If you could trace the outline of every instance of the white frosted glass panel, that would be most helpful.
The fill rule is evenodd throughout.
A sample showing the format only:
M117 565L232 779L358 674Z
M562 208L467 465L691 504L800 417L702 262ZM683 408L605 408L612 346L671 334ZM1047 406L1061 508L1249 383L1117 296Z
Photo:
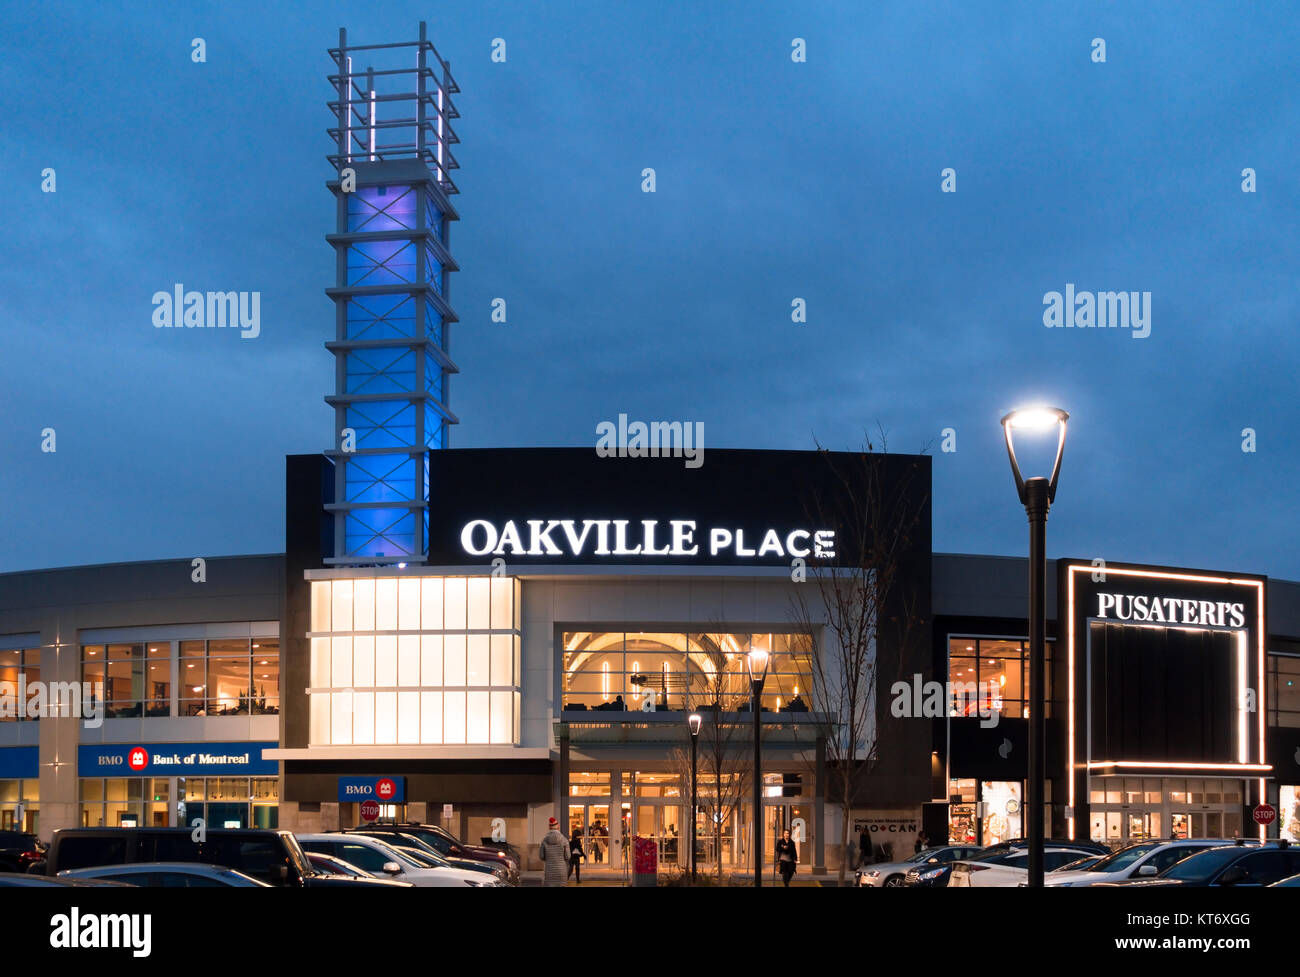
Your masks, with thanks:
M489 684L489 668L490 664L489 645L489 635L469 635L468 640L468 658L465 685L470 686L485 686Z
M514 630L521 630L521 606L522 602L521 585L517 578L514 581L514 599L513 603L514 611Z
M442 714L442 706L443 692L425 692L420 694L421 700L420 733L420 742L424 744L441 744L443 739Z
M403 635L398 638L398 679L396 684L408 687L414 687L420 685L420 635Z
M330 609L331 594L329 581L312 581L311 586L312 617L311 630L315 632L325 632L330 630Z
M353 639L353 680L349 684L359 688L372 688L375 684L375 638L371 636L358 636Z
M309 742L313 745L328 745L330 741L330 695L326 693L310 695L310 733Z
M424 635L420 637L421 645L421 685L426 686L443 686L443 638L439 635Z
M420 589L420 582L418 578L401 578L398 583L399 600L398 626L399 630L419 631L421 626Z
M352 666L352 641L350 637L332 639L331 660L331 680L328 685L335 688L346 688L353 685Z
M348 692L331 693L331 713L330 742L334 745L350 745L352 741L352 693Z
M444 629L449 630L466 629L466 578L460 577L450 577L445 579L444 616L445 620Z
M334 580L332 590L332 614L330 630L335 632L352 630L352 580Z
M375 630L375 584L373 579L359 579L354 582L354 622L351 630L358 631L366 631Z
M331 686L330 661L330 638L312 638L311 643L311 675L310 682L312 687L327 688Z
M483 744L489 742L489 720L490 704L488 692L469 692L468 696L467 713L468 743Z
M380 687L390 687L397 685L397 638L393 636L378 636L375 640L375 686Z
M468 612L467 625L469 629L488 629L491 625L489 602L490 584L490 578L484 577L474 577L468 579Z
M466 705L464 692L446 692L444 696L444 742L448 744L464 744L466 740L465 722L466 718L465 711Z
M514 681L518 683L522 682L521 655L521 636L513 636L514 650Z
M490 684L494 686L507 686L513 684L512 670L513 654L513 639L511 635L492 635L491 640L491 669Z
M414 691L398 693L397 722L397 735L399 744L418 744L420 739L420 693Z
M442 612L443 606L443 578L426 578L422 579L421 598L422 609L421 620L421 626L423 630L442 630L443 626Z
M466 683L466 635L445 635L444 640L444 685L451 687L463 687Z
M397 692L377 692L375 696L375 743L379 745L391 745L397 743Z
M397 630L397 580L390 578L379 578L375 580L376 588L376 613L375 630Z
M369 745L375 743L375 692L355 692L353 696L353 743L359 745Z
M513 742L512 720L513 716L513 702L514 694L510 692L495 692L490 692L491 700L490 733L490 743L495 744L509 744Z
M507 630L511 628L513 623L513 578L491 577L491 628L495 630Z

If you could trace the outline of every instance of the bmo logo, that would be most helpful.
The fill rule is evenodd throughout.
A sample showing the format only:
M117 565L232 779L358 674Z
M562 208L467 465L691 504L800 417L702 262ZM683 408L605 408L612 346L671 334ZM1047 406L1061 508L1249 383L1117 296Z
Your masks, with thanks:
M376 783L374 788L376 797L381 801L389 801L396 795L396 785L392 779L386 778L381 778Z
M149 763L149 754L143 747L137 747L132 749L128 752L127 759L127 764L132 770L141 771L145 769Z

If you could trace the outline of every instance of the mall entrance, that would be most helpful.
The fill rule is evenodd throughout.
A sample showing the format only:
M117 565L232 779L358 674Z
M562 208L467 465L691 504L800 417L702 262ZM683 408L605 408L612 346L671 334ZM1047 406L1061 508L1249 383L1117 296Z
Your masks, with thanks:
M1142 778L1112 776L1090 778L1090 838L1116 848L1132 843L1154 839L1243 838L1243 814L1244 782L1239 779L1203 778Z

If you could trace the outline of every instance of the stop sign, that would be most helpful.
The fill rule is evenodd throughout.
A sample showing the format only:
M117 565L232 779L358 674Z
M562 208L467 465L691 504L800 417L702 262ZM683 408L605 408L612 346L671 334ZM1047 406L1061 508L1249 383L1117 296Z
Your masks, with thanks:
M363 820L370 822L377 820L380 815L380 806L378 802L374 800L368 800L361 803L360 808L360 813Z
M1277 810L1272 805L1266 804L1261 804L1253 809L1253 815L1254 819L1259 825L1266 826L1274 822L1277 816Z

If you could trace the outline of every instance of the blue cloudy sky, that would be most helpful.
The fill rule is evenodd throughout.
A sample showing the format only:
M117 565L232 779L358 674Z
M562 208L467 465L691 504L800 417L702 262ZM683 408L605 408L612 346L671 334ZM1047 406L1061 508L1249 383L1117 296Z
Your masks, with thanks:
M283 456L328 446L332 267L327 50L345 25L357 44L411 38L421 18L462 86L454 285L455 446L593 445L597 422L618 416L703 421L707 447L854 448L879 423L892 450L933 452L935 549L1020 554L1026 537L996 423L1004 409L1032 399L1059 403L1074 414L1048 553L1254 571L1298 580L1297 267L1300 32L1291 4L1109 3L479 3L256 3L9 4L0 48L5 120L6 233L0 240L0 490L8 515L0 541L0 569L281 549ZM262 336L249 342L228 331L154 330L149 297L174 285L262 292ZM1065 288L1151 292L1152 333L1043 328L1042 295ZM489 322L492 298L507 298L508 323ZM656 168L657 193L640 192L642 168ZM939 192L943 168L956 169L957 193ZM191 63L192 37L207 41L207 63ZM790 321L793 298L807 300L807 323ZM56 429L57 452L41 452L41 429ZM56 169L57 193L41 193L43 168ZM1242 193L1243 168L1257 171L1258 192ZM790 60L794 37L806 39L807 63ZM1092 38L1106 39L1106 63L1091 61ZM1242 429L1256 429L1257 451L1242 452ZM507 41L505 64L490 60L495 37ZM956 452L941 451L944 428L956 430Z

